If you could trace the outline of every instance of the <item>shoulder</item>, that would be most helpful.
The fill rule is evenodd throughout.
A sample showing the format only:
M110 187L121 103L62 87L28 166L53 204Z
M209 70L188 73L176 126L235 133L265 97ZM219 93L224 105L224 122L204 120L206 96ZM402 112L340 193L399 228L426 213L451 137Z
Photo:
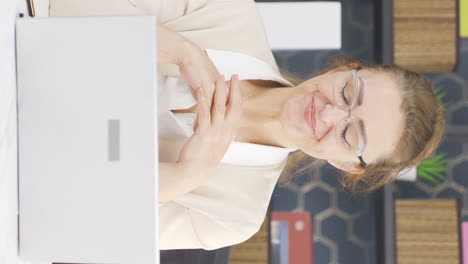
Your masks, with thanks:
M269 45L261 18L253 0L79 0L55 0L50 2L49 11L49 16L96 16L119 15L156 15L159 21L171 29L187 37L203 48L218 50L233 51L253 56L267 63L277 71L277 66Z
M270 48L262 20L256 6L255 2L251 0L213 0L194 3L189 3L184 7L185 13L170 11L171 7L162 8L160 14L161 22L173 30L180 33L190 39L202 48L208 49L238 52L252 56L265 62L277 70L277 66Z
M205 13L210 11L223 9L224 13L232 12L233 13L242 10L247 10L250 8L255 8L255 2L252 0L128 0L132 5L144 11L145 13L158 15L160 23L168 23L175 19L185 16L187 16L199 13ZM224 8L229 7L229 10ZM217 14L212 14L216 16Z

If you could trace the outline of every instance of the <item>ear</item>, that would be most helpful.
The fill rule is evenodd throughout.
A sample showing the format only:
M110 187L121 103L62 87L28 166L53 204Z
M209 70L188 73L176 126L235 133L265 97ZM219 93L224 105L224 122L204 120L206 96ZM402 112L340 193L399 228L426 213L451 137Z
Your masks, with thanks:
M345 66L341 66L330 70L326 73L332 73L341 71L345 71L348 70L348 67L344 65Z
M327 162L338 169L345 171L349 173L355 174L359 174L363 173L365 169L364 168L356 167L352 165L346 164L344 164L340 162L335 161L327 160Z

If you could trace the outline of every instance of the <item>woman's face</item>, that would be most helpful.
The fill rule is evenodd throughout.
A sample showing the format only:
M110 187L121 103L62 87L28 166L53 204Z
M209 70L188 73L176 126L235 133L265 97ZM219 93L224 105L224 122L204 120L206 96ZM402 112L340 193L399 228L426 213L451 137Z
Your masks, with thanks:
M359 87L356 101L351 111L351 115L358 125L348 119L349 123L343 121L350 114L345 105L351 103L353 96L351 86L355 87L355 80L351 71L345 68L339 68L301 83L287 100L282 110L281 122L293 142L303 151L309 155L318 158L327 160L338 168L351 171L359 161L356 152L361 137L363 146L362 158L367 163L371 163L380 157L390 154L394 149L403 130L404 117L400 108L402 101L399 87L390 74L364 69L357 71L357 78ZM357 126L360 131L356 130Z

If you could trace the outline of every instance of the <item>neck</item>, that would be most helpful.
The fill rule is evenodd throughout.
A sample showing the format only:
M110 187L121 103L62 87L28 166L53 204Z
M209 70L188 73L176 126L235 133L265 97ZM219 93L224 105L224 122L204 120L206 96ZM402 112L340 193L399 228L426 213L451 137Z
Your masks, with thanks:
M286 100L294 90L288 86L287 88L276 85L278 83L269 82L261 84L253 81L245 81L241 83L242 87L243 109L240 128L235 140L237 141L258 144L288 148L294 148L293 144L290 143L281 123L281 111Z

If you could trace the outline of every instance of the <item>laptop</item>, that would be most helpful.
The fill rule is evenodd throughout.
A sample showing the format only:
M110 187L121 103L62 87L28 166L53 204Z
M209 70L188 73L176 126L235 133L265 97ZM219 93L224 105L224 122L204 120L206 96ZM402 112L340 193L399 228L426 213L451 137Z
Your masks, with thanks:
M152 16L123 17L38 18L19 18L16 24L18 116L19 255L24 260L52 263L89 263L150 264L159 263L158 222L158 157L156 81L157 76L156 41L156 18Z

